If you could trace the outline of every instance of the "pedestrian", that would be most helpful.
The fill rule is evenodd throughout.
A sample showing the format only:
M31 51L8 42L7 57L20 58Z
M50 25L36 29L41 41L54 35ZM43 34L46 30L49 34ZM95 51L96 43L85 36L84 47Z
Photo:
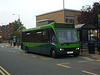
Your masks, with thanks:
M12 46L12 41L11 39L10 45Z
M20 43L20 41L18 37L17 39L17 47L19 47Z
M13 45L15 48L16 44L16 39L14 37L13 41Z

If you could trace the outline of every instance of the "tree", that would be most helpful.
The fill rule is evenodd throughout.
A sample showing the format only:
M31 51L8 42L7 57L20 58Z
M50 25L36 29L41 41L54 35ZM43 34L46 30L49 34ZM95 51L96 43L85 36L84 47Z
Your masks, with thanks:
M19 18L18 20L16 20L12 23L13 27L13 36L19 36L19 32L17 32L20 27L26 28L22 26L24 25L20 22Z
M20 26L17 30L17 36L20 36L22 30L27 28L23 27L25 26Z
M96 2L94 3L92 9L90 5L87 5L82 7L82 11L77 20L78 20L78 22L82 24L82 23L85 24L92 24L96 26L97 26L98 20L98 19L97 15L100 14L100 3Z

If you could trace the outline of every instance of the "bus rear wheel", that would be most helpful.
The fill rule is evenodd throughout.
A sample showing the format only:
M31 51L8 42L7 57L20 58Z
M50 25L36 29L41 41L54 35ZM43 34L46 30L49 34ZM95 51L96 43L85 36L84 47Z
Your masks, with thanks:
M26 54L27 53L29 53L29 50L27 46L25 49Z
M51 57L56 58L57 58L57 56L53 48L51 51Z

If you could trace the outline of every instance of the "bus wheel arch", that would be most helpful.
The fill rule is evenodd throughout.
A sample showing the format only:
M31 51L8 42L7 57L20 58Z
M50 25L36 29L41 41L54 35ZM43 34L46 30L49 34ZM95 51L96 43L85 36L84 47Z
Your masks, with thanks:
M51 57L56 58L57 57L57 53L56 55L54 48L51 48L50 55Z
M25 50L26 51L24 52L29 53L29 49L26 45Z

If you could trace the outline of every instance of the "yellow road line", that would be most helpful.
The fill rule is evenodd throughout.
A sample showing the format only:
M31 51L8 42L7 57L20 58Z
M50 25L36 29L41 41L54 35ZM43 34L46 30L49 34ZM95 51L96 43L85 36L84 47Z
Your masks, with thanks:
M35 57L36 57L38 56L32 55L30 56Z
M96 60L96 61L100 61L100 60Z
M46 59L49 60L47 59L52 59L54 58L50 58L40 57L42 59Z
M27 56L29 54L22 53L22 54Z
M4 68L0 66L0 68L8 75L12 75L8 73Z
M80 63L85 62L89 62L87 61L77 61Z
M57 65L68 68L72 68L71 67L60 64L57 64Z
M90 72L82 70L82 72L93 75L99 75L91 72Z
M89 61L94 61L94 60L88 57L80 57L83 58Z
M0 70L0 73L3 75L5 75L5 72L4 74L2 70Z
M67 63L60 63L63 64L70 64L70 62L65 62Z

